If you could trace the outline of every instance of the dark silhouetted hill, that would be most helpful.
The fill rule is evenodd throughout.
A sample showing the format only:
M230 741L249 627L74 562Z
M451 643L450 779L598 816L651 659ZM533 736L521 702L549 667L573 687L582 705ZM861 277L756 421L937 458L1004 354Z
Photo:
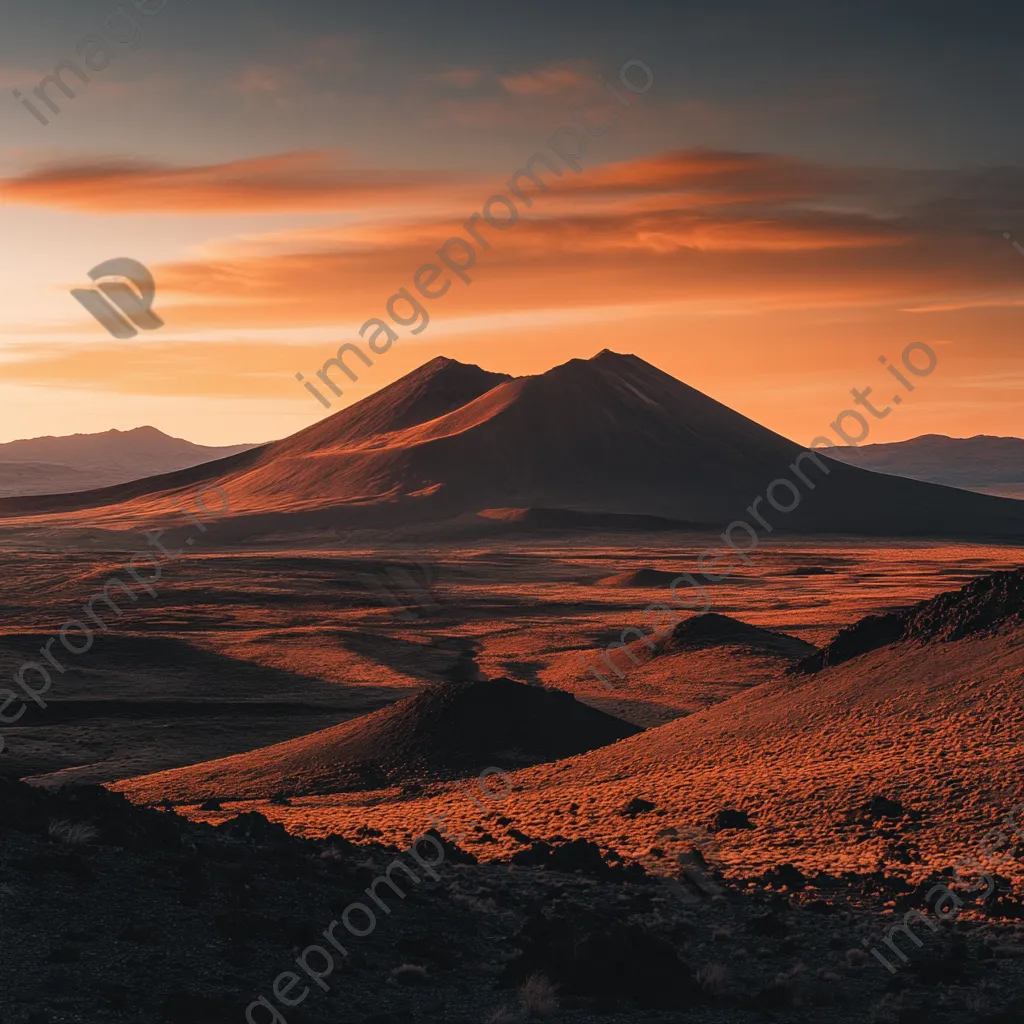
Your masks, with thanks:
M502 679L441 684L371 714L313 734L243 754L125 781L114 786L138 799L187 802L212 796L223 798L269 797L279 793L309 795L475 775L487 766L510 769L569 757L635 734L640 728L578 702L572 694Z
M949 642L998 629L1007 624L1024 622L1024 570L994 572L974 580L959 590L944 593L906 609L882 614L869 615L839 632L829 644L794 667L795 672L814 672L902 640Z

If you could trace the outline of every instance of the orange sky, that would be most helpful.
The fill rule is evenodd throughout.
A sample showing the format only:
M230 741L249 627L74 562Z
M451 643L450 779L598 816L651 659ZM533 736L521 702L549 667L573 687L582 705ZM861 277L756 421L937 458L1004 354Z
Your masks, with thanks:
M294 379L317 369L397 292L450 236L467 235L465 223L569 117L568 108L589 102L589 122L610 127L589 139L580 174L565 166L508 231L481 228L493 247L478 247L470 285L456 279L443 297L425 303L431 322L420 334L399 327L400 340L345 391L344 405L440 354L517 375L606 349L635 353L779 432L806 443L851 403L850 388L887 387L877 357L896 360L908 342L924 341L939 354L939 368L897 412L875 426L872 441L896 440L928 432L1019 434L1024 258L1002 236L1019 204L1022 174L884 160L878 144L873 162L809 156L787 126L773 152L697 142L722 139L713 103L686 98L669 73L625 110L600 88L593 75L606 65L576 57L505 61L505 68L452 62L412 76L434 141L384 148L359 118L401 116L402 103L370 93L349 96L359 126L346 146L283 147L285 133L255 130L275 109L295 111L300 77L360 48L355 36L343 44L309 43L305 58L287 67L252 58L230 68L230 88L209 102L231 104L250 119L236 140L226 119L222 142L202 141L211 127L198 116L189 146L171 147L156 133L128 136L110 127L102 143L68 145L73 113L83 124L117 79L103 80L39 140L0 150L0 193L7 237L17 255L0 282L0 440L149 424L205 444L259 441L291 433L327 413ZM69 296L96 263L124 254L146 263L156 279L161 330L122 342L109 337ZM184 103L181 81L159 69L168 112ZM481 159L465 159L466 145L476 137ZM746 123L732 141L756 134ZM739 123L721 106L721 124ZM27 117L19 132L40 131Z
M1024 259L1004 240L914 208L911 196L930 176L906 184L897 173L843 170L760 156L676 151L567 173L523 210L521 221L504 233L484 228L493 248L478 251L469 286L457 280L443 298L426 303L431 322L418 336L400 328L401 340L346 395L345 401L381 386L437 353L513 373L530 373L608 347L637 354L787 435L805 441L845 406L849 389L872 383L879 353L894 359L910 341L926 341L940 353L940 368L915 400L878 428L878 441L922 433L1015 433L1022 366L1018 332L1024 289ZM23 176L0 185L9 202L92 217L159 206L163 216L325 211L328 221L211 240L200 257L150 264L159 286L156 307L168 327L150 336L116 343L89 320L25 328L36 339L5 367L5 386L96 392L154 401L156 425L210 443L286 434L324 413L293 379L298 370L311 376L366 319L383 315L385 303L450 236L467 234L463 223L497 187L493 179L351 170L333 154L308 152L200 168L74 167ZM230 408L272 405L241 431L215 403L226 398ZM25 428L4 422L4 435L19 436Z

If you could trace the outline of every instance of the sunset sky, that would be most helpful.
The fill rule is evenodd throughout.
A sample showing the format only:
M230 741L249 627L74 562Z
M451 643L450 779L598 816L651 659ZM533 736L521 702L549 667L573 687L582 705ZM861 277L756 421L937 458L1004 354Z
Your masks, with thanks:
M887 442L926 433L1022 435L1020 395L1024 382L1024 258L1002 234L1024 241L1024 8L1004 3L637 3L343 3L308 0L198 0L124 6L144 34L115 12L117 0L0 0L0 227L4 256L0 287L0 440L148 425L206 444L253 442L285 436L329 414L294 378L309 377L370 319L464 224L581 106L605 134L590 136L579 174L566 167L509 231L493 231L469 276L428 305L430 326L401 339L348 389L341 405L364 396L438 354L519 375L609 348L638 355L775 430L806 444L851 403L850 388L888 387L878 356L895 361L908 342L923 341L939 353L938 369L870 438ZM115 257L134 257L153 271L163 328L122 342L110 337L71 296L93 266ZM50 89L62 109L44 126L19 103L64 59L84 67L78 45L93 32L107 39L109 63L83 83L66 71L74 100ZM622 88L618 69L632 59L650 66L655 84L641 96ZM596 80L601 73L633 104L627 110Z

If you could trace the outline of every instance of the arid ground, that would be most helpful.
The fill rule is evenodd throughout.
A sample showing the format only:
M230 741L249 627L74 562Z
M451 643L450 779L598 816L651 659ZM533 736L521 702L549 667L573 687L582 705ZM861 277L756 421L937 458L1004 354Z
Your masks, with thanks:
M504 1024L553 1015L572 1024L636 1021L836 1020L896 1024L1019 1020L1024 909L1024 751L1024 572L1020 567L1024 506L1016 501L819 462L794 512L720 560L721 530L773 477L816 457L635 357L607 353L515 380L441 358L291 438L217 462L91 492L0 500L0 668L19 690L5 706L1 819L5 944L25 947L4 975L20 1015L32 1023L145 1020L264 1024ZM294 1004L279 989L335 917L355 939L364 898L381 910L369 943L347 957L334 979ZM376 899L417 843L434 848L448 873L414 880L397 908ZM124 945L153 948L130 959L137 981L123 979Z
M601 653L632 625L649 635L654 622L643 610L654 601L673 604L668 586L674 575L694 568L696 555L715 538L697 534L652 534L637 536L537 537L492 548L457 547L243 553L207 551L166 566L155 600L144 594L98 635L90 652L65 656L67 672L57 677L44 710L33 706L17 724L6 729L5 772L25 776L59 771L89 781L108 781L248 750L346 720L451 677L468 654L485 677L504 677L566 689L594 706L647 727L698 710L772 678L788 663L775 656L707 650L653 658L634 632L625 638L637 649L633 660L620 651L610 655L625 679L600 662ZM714 611L818 645L865 614L906 605L963 584L987 570L1018 565L1019 551L1013 547L897 541L882 543L827 538L819 542L789 539L766 546L732 579L708 586ZM38 648L68 620L81 617L82 603L124 564L131 552L104 555L5 553L0 576L5 614L1 643L5 669L38 656ZM357 576L376 573L392 588L386 567L408 566L411 580L422 580L421 561L436 566L430 587L408 595L409 605L389 605ZM652 586L636 586L635 573L643 567L662 574ZM613 689L586 670L596 665Z
M161 1021L243 1020L242 1012L327 924L403 849L438 822L481 866L450 864L442 881L408 895L319 1004L289 1012L286 1021L481 1021L530 1017L533 995L514 991L533 970L559 987L535 1012L568 1020L754 1021L766 1012L791 1021L997 1021L1019 986L1016 888L1024 861L1001 862L999 899L971 903L918 951L906 943L910 967L894 976L867 954L952 864L979 855L980 839L1022 797L1019 735L1024 633L1011 618L965 638L893 643L805 673L788 671L864 616L912 605L1018 564L1014 547L929 542L785 539L762 550L737 578L708 586L713 609L649 643L635 633L602 664L600 654L631 624L651 633L643 612L710 541L705 535L536 536L489 547L197 553L170 565L155 600L144 596L56 681L46 703L6 730L5 772L62 791L27 813L14 792L18 837L5 842L6 941L32 934L12 991L17 1006L50 1006L50 1020L130 1021L136 999ZM399 700L476 678L556 688L620 723L620 740L559 707L547 710L584 753L563 759L535 727L509 724L520 749L486 749L487 707L467 710L481 743L444 725L426 732ZM121 555L8 553L4 558L5 662L26 660L120 564ZM617 947L678 949L680 961L643 969L617 952L605 970L585 959L566 968L555 935L568 924ZM135 824L124 809L76 796L72 782L110 782L140 803L164 806L221 829L177 839L184 824ZM145 984L111 974L120 947L165 948L171 966ZM509 772L511 791L496 809L481 804L464 752ZM151 841L185 885L180 898L148 882ZM207 932L229 974L191 960L185 935ZM364 582L371 574L421 584L391 605ZM395 769L378 750L358 746L361 731L413 758ZM321 845L286 852L265 818ZM642 865L647 880L617 878L609 865ZM546 849L596 843L545 865ZM274 864L288 864L288 879L273 882ZM342 896L329 897L333 863ZM586 670L598 664L612 690ZM52 964L32 974L33 957Z

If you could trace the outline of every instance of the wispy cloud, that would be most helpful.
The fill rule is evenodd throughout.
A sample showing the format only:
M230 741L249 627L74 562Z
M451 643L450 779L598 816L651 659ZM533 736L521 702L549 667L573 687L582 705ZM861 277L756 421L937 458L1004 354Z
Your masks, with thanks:
M476 68L465 67L461 68L453 68L427 75L428 80L440 83L444 85L460 89L469 89L480 84L485 78L484 72Z
M589 169L582 175L543 173L550 187L512 232L489 229L491 249L480 251L472 289L454 288L443 304L454 314L628 304L731 304L736 311L833 309L848 305L903 310L952 309L1011 304L1020 296L1018 265L971 220L968 197L978 195L977 217L994 216L991 195L958 182L956 216L951 216L948 175L830 166L763 154L680 150ZM0 193L10 201L93 211L360 211L336 224L249 235L206 246L201 257L153 268L183 330L288 326L306 328L366 318L451 236L463 234L466 218L495 185L450 174L348 169L331 153L292 153L188 169L125 164L44 169L0 183Z
M594 89L594 78L580 70L568 67L548 67L510 75L500 76L499 80L503 88L512 95L531 97L556 95Z
M263 94L276 94L284 91L288 83L288 75L280 69L269 67L253 67L241 71L232 84L232 90L242 95Z
M186 167L130 161L67 163L46 166L20 176L0 179L0 197L8 203L92 212L157 214L322 211L362 208L368 203L423 201L440 188L451 188L455 179L450 175L346 167L336 152L315 151L278 154L209 165Z

